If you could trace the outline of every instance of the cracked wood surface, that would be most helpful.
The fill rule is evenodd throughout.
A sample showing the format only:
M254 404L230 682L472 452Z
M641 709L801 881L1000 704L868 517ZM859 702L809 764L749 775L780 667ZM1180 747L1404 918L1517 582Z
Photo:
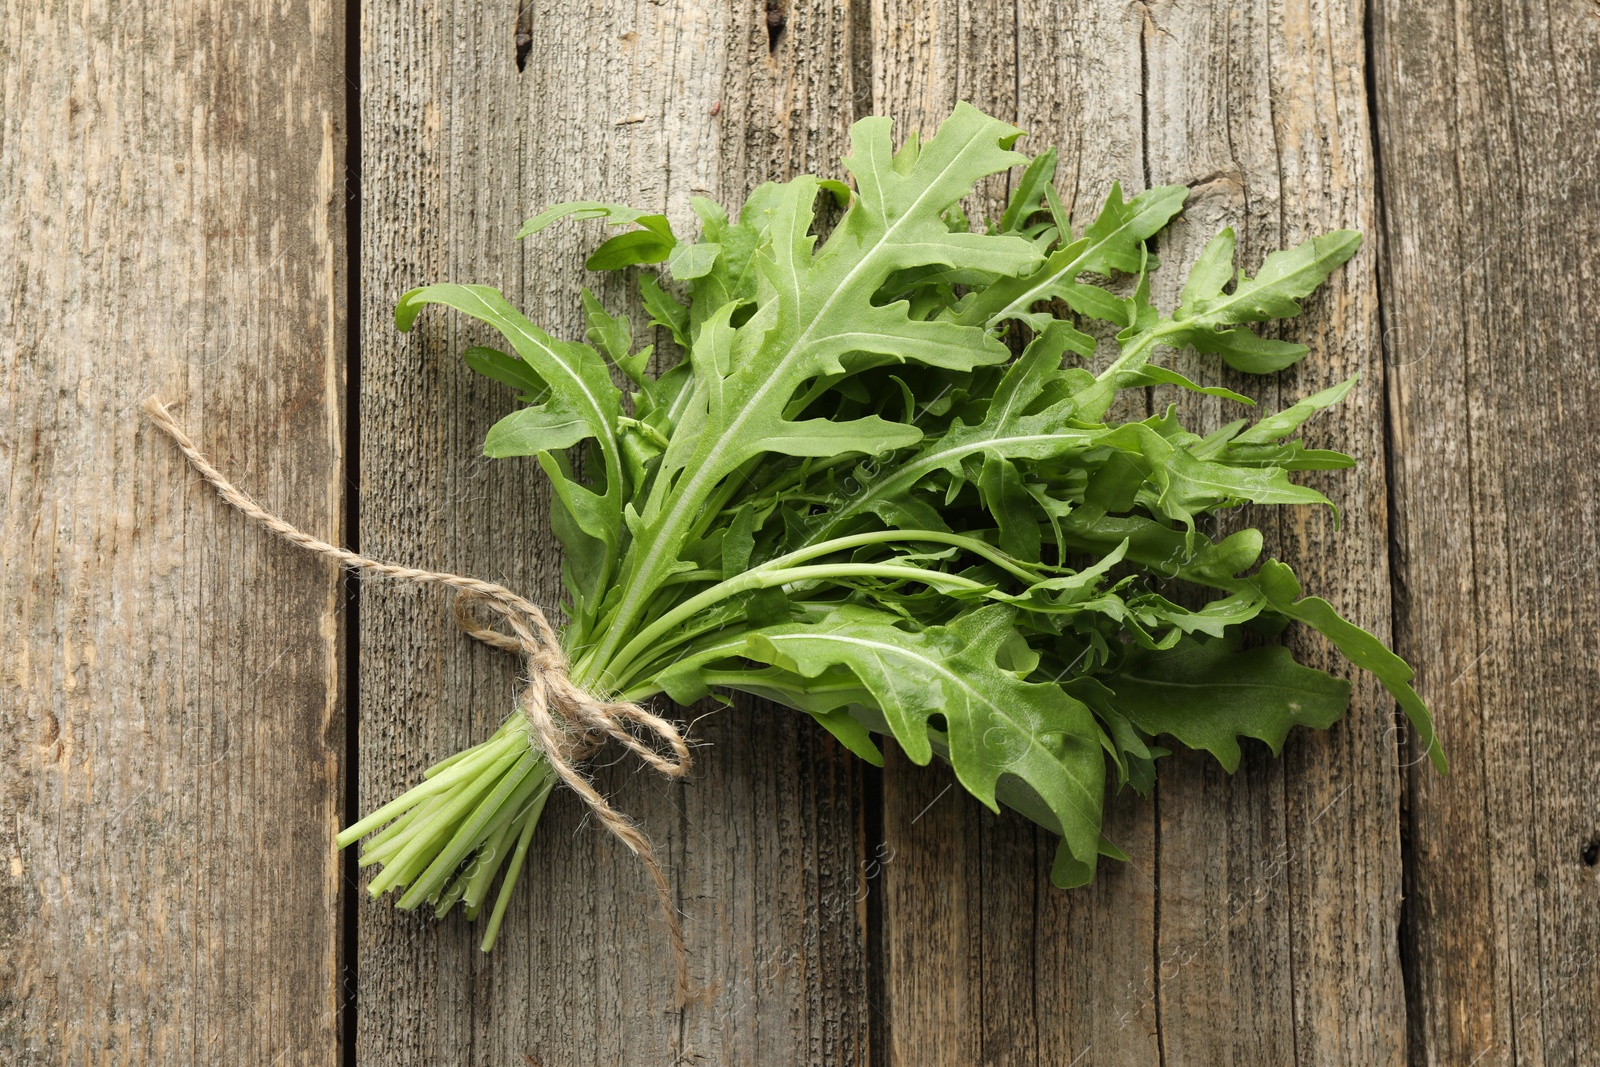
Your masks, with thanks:
M582 271L597 225L569 223L516 243L518 225L548 202L600 198L662 209L687 230L691 195L738 202L759 180L835 166L851 116L833 105L850 94L846 12L826 5L790 13L772 53L764 11L715 3L663 6L643 0L580 10L530 6L521 17L529 40L518 72L515 5L450 2L427 10L377 3L366 6L362 50L364 174L361 412L362 540L367 551L494 579L551 604L559 599L556 550L544 519L548 489L534 462L483 460L483 433L515 403L510 392L467 371L459 357L464 345L490 339L458 316L429 311L409 337L394 332L391 312L400 293L430 279L490 282L558 335L583 336L578 287L588 283L613 310L630 309L639 335L647 323L623 281ZM394 913L387 901L361 903L357 1056L362 1063L601 1064L867 1062L866 913L852 888L861 846L864 769L829 738L789 712L745 702L698 721L698 768L688 784L666 784L624 759L598 770L598 783L649 832L678 894L695 979L710 993L686 1012L674 1009L671 956L645 871L566 794L553 799L494 954L485 958L469 923ZM488 735L512 707L515 665L464 640L435 595L368 585L361 609L361 804L367 810L414 782L422 767Z
M0 235L7 320L0 342L5 761L0 771L0 1062L716 1064L1579 1064L1600 1062L1596 667L1596 472L1583 447L1600 399L1580 361L1600 338L1584 301L1596 275L1600 10L1590 3L1404 5L1385 0L1016 3L897 0L360 5L361 221L358 421L345 426L345 99L344 6L124 9L14 1L0 8ZM1272 379L1219 375L1268 410L1359 371L1361 387L1310 426L1311 443L1355 452L1360 468L1308 478L1343 510L1264 516L1270 551L1414 663L1456 771L1447 779L1414 762L1382 690L1358 677L1352 712L1331 734L1294 733L1280 761L1253 745L1231 779L1200 755L1164 761L1155 798L1111 801L1106 834L1133 857L1072 894L1048 885L1053 843L1021 818L990 816L934 768L866 769L796 714L750 701L699 719L696 776L669 785L618 761L598 781L648 829L672 873L704 1001L676 1010L666 941L642 870L566 798L553 802L494 955L480 955L471 926L344 900L330 836L343 810L345 619L337 576L233 521L138 421L137 400L159 390L230 473L269 505L327 537L342 531L346 451L359 452L359 539L367 553L498 580L550 603L559 592L544 483L531 462L482 460L482 433L512 405L506 390L467 373L458 352L487 334L440 310L399 336L390 316L398 294L424 281L489 281L555 332L579 336L578 285L646 322L620 281L580 270L599 224L567 224L515 243L518 223L549 202L582 196L660 208L685 228L696 194L734 205L761 180L838 172L849 122L872 111L927 130L961 98L1022 125L1032 150L1057 145L1066 206L1089 213L1110 186L1189 185L1190 205L1157 247L1176 266L1229 224L1251 269L1268 250L1344 225L1368 235L1362 251L1283 333L1313 348L1302 367ZM459 636L439 595L372 583L361 590L356 667L360 807L370 809L497 724L515 691L515 665ZM1202 429L1229 419L1226 401L1156 392ZM1295 636L1296 652L1348 674L1318 641ZM1168 355L1190 377L1219 378L1197 355ZM990 179L970 205L992 209L1007 185ZM342 989L338 965L349 942L358 981ZM1171 269L1157 274L1156 300L1174 300Z
M1600 9L1591 3L1417 7L1380 0L1373 13L1385 236L1382 267L1394 478L1398 650L1414 662L1439 715L1454 773L1445 779L1410 768L1406 917L1411 1044L1417 1064L1600 1063L1600 867L1600 737L1594 698L1600 686L1599 478L1591 447L1600 415L1600 386L1589 365L1600 331L1588 301L1600 269Z
M341 876L331 845L343 807L342 610L337 572L243 524L187 471L180 454L146 424L139 403L160 393L204 449L264 503L325 538L340 537L343 495L345 328L343 9L325 3L132 5L24 0L0 4L0 504L0 738L0 1063L329 1064L340 1062Z

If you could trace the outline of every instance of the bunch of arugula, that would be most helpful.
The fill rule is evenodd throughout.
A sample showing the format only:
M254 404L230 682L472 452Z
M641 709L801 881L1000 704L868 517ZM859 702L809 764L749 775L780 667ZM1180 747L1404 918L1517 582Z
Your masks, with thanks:
M511 352L476 346L464 354L471 368L517 389L524 405L488 432L488 456L534 456L555 487L551 525L565 548L565 645L577 686L639 701L662 693L681 704L734 689L807 712L861 758L882 762L874 735L892 736L915 763L946 758L964 787L993 810L1003 802L1062 837L1052 876L1061 887L1088 882L1101 855L1120 856L1099 831L1109 761L1119 783L1148 791L1163 739L1210 752L1231 772L1244 735L1278 748L1294 724L1327 728L1348 706L1349 683L1296 662L1283 646L1242 644L1246 629L1275 632L1292 619L1311 625L1396 696L1437 767L1445 763L1406 663L1300 586L1288 565L1260 560L1262 535L1251 528L1214 541L1205 516L1246 503L1332 505L1289 473L1352 466L1352 459L1289 439L1308 417L1346 396L1354 378L1251 425L1243 418L1202 437L1181 428L1173 412L1118 425L1107 418L1118 392L1162 383L1252 403L1151 362L1161 346L1192 348L1257 375L1288 368L1308 351L1242 327L1285 317L1359 246L1359 234L1341 230L1269 256L1253 278L1233 269L1234 234L1224 230L1202 252L1171 315L1150 304L1148 241L1183 207L1186 189L1168 185L1125 200L1119 187L1077 238L1053 188L1054 153L1030 160L1010 150L1020 131L962 104L930 140L891 148L889 120L870 117L851 128L853 186L809 176L756 188L735 220L698 198L699 239L678 239L664 216L597 202L561 204L527 222L522 237L565 217L632 227L602 243L586 263L594 271L664 263L671 291L647 271L638 280L647 313L684 354L669 370L652 377L650 346L635 352L629 324L584 291L589 345L553 339L485 285L430 285L404 295L395 319L407 331L427 304L446 304L497 329ZM397 906L479 911L497 872L505 871L483 944L490 948L554 777L516 715L491 739L432 768L422 784L341 834L341 847L378 829L361 862L385 864L369 889L408 886ZM1025 164L1002 218L976 233L957 204L981 178ZM1097 374L1084 367L1098 346L1084 326L1115 333L1115 357ZM843 215L817 248L819 198L832 197ZM1157 592L1169 582L1214 596L1188 607ZM610 366L633 384L626 401Z

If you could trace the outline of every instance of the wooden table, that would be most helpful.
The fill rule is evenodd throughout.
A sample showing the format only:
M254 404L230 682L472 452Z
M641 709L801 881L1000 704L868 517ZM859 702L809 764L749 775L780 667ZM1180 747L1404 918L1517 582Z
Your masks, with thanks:
M5 0L0 7L0 643L0 1063L300 1064L1591 1064L1600 1062L1600 735L1594 710L1600 637L1599 432L1600 11L1591 0L1407 2L900 2L303 4ZM558 593L543 481L531 462L482 460L478 444L512 397L464 369L458 352L484 335L443 313L401 336L389 316L402 290L437 279L497 283L537 320L575 337L580 283L624 304L622 283L580 271L595 223L513 241L521 219L562 198L617 199L687 219L693 194L735 204L758 182L807 170L836 175L849 121L870 111L929 128L963 98L1061 149L1062 196L1081 213L1110 185L1189 184L1191 205L1158 250L1185 263L1220 225L1238 227L1245 259L1338 225L1364 230L1366 246L1290 330L1314 352L1293 374L1229 383L1275 403L1362 372L1359 391L1310 431L1357 454L1360 470L1310 479L1343 507L1343 529L1310 508L1264 516L1270 543L1320 591L1415 662L1455 769L1444 778L1419 763L1381 690L1361 678L1351 716L1328 735L1295 734L1280 761L1256 745L1232 779L1202 757L1166 760L1154 800L1114 799L1107 831L1133 858L1079 892L1049 888L1050 842L1020 819L988 816L939 770L865 768L793 713L751 704L702 719L698 776L671 786L619 762L598 776L669 860L705 1002L675 1010L668 947L641 869L565 797L553 804L497 950L483 957L467 924L396 913L357 890L355 866L330 847L335 830L498 722L513 686L513 664L460 638L437 594L372 583L362 588L244 525L204 490L138 414L144 396L160 392L221 465L268 505L319 534L382 556L499 580L551 602ZM1188 419L1215 426L1222 402L1184 403ZM1301 635L1294 647L1318 663L1328 650Z

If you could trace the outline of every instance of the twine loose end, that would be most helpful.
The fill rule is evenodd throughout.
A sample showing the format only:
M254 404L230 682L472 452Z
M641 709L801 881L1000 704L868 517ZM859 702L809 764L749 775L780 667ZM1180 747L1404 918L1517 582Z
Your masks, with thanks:
M686 945L667 877L646 836L632 820L613 808L578 766L609 738L623 745L656 771L672 779L686 775L692 766L689 747L677 725L630 701L604 700L573 684L557 634L540 607L503 586L456 574L405 567L367 557L312 536L265 509L225 477L196 446L157 396L151 395L141 405L154 425L176 443L192 466L228 504L261 527L317 555L366 574L424 585L444 586L456 590L455 620L464 633L478 641L523 656L526 682L517 703L549 765L612 835L622 842L645 866L667 926L675 961L679 1004L683 1007L701 995L690 986ZM510 629L510 635L479 623L471 611L478 604L490 610ZM641 740L630 726L652 735L666 748L665 752Z

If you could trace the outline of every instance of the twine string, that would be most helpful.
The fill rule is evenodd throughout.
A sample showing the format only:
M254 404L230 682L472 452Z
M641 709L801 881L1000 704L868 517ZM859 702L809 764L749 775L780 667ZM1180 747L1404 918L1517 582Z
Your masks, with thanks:
M596 819L637 857L650 876L660 908L667 923L676 965L679 999L691 997L687 953L668 879L647 837L629 817L615 810L577 765L610 739L623 745L654 770L672 779L687 775L692 764L688 744L676 725L631 701L601 699L571 682L568 660L547 617L539 607L506 587L466 576L402 566L374 559L315 538L265 509L226 478L197 447L159 399L152 395L142 405L154 425L176 443L193 467L228 504L261 527L302 548L361 573L423 585L443 586L455 590L454 617L459 628L476 641L521 655L526 678L517 702L545 759L566 786L576 793ZM480 607L497 617L487 625L479 621L474 609ZM654 738L663 748L643 741L630 726ZM494 622L503 623L509 634L494 628Z

